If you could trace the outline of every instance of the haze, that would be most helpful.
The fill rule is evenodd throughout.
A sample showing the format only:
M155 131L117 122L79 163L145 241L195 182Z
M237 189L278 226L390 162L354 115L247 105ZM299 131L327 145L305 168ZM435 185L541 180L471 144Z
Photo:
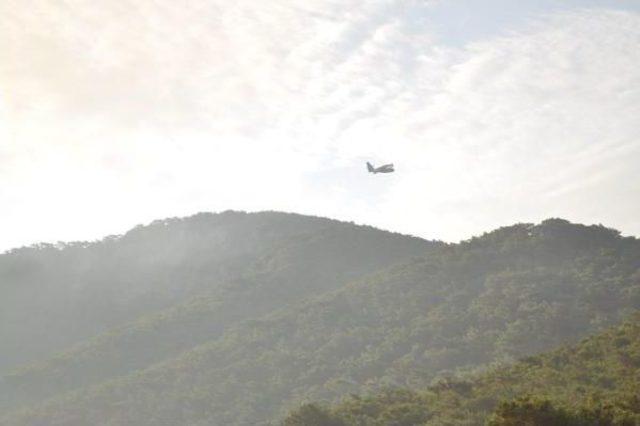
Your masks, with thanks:
M633 1L520 1L410 1L294 0L252 1L86 1L4 0L0 10L0 250L41 241L96 239L157 218L228 209L292 211L349 220L425 237L454 241L506 224L560 217L583 223L603 223L630 235L640 234L640 140L640 3ZM396 163L397 173L387 176L366 174L366 161Z

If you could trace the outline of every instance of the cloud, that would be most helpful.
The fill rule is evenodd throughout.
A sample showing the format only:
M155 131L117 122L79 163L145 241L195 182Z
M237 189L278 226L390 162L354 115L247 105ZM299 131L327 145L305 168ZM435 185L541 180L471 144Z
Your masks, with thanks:
M640 174L633 165L640 160L640 145L633 135L639 129L640 93L633 90L640 82L637 66L640 61L638 15L616 12L585 11L555 16L519 34L474 44L468 48L461 59L450 66L447 80L429 101L411 108L415 113L405 118L407 133L417 140L414 158L445 158L445 166L422 171L412 162L413 172L397 185L404 190L396 192L393 201L403 211L413 208L422 218L424 232L443 235L442 226L453 239L488 226L495 226L519 220L539 220L548 216L562 216L581 221L601 221L635 232L639 230L637 221L622 221L617 218L639 209L627 182L637 182ZM408 202L411 192L432 194L430 202L414 203Z
M56 4L42 0L7 0L0 5L0 49L5 59L0 66L0 134L5 142L0 143L0 201L4 207L0 224L7 247L39 240L93 238L160 217L231 208L281 209L332 216L454 241L505 223L556 216L589 222L603 222L632 233L640 233L640 202L634 200L638 178L640 82L640 15L630 12L589 9L550 14L505 33L461 46L443 43L432 20L434 7L446 7L447 2L330 0L253 2L195 1L185 3L119 0L99 3L77 0ZM363 160L395 161L399 174L376 179L363 173Z

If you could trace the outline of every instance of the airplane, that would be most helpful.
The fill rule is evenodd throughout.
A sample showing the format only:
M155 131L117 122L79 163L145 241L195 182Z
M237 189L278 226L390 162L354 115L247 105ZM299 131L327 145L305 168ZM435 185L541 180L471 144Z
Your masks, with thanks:
M367 162L367 168L370 173L375 173L373 174L382 173L390 173L395 172L394 165L392 164L388 164L375 168L371 163Z

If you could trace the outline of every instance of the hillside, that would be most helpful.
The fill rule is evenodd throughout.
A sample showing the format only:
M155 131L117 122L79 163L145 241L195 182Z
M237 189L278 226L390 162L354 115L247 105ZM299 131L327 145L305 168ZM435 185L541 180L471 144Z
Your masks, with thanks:
M305 400L335 400L346 394L372 392L392 386L418 389L454 372L485 368L496 361L507 362L572 342L618 322L640 306L640 242L633 238L622 238L616 231L599 226L586 227L555 219L536 225L520 224L498 230L460 244L436 247L426 254L353 281L279 308L271 313L232 325L210 340L171 359L85 389L81 389L6 417L6 425L52 424L169 424L246 425L275 419ZM84 377L82 347L58 359L10 377L10 388L31 389L62 370L61 379ZM111 337L102 337L85 347L89 353L101 352ZM107 359L126 359L127 344L117 345ZM174 316L179 318L192 310L187 303ZM162 331L165 323L156 317L150 320ZM144 327L133 326L141 329L135 340L146 338ZM308 265L292 283L304 280ZM201 303L193 302L196 312ZM62 386L61 391L74 387Z
M527 357L513 366L497 368L478 377L465 380L446 379L422 391L391 389L378 395L366 397L352 396L340 404L329 409L313 404L306 405L289 414L283 425L290 426L307 426L313 424L313 419L324 418L326 423L338 426L367 425L480 425L488 421L490 425L498 426L531 424L540 426L561 425L601 426L608 425L640 425L640 314L636 314L622 325L611 328L576 345L562 348L542 355Z
M426 253L439 245L416 238L326 219L271 212L253 214L227 212L220 214L200 214L189 218L164 220L136 228L124 235L96 242L22 248L0 256L0 340L4 343L0 356L0 408L32 401L147 366L219 336L225 328L239 321L257 317L306 297L333 289L358 276ZM10 367L35 362L10 373Z

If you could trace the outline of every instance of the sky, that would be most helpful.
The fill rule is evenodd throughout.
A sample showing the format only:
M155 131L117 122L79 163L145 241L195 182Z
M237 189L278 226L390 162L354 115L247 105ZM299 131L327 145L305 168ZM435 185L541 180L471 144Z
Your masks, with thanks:
M64 0L2 0L0 10L0 250L44 241L92 240L161 218L224 210L278 210L332 217L432 239L460 241L500 226L559 217L586 224L599 223L618 229L625 235L640 235L640 1L616 0L486 0L233 0ZM396 164L396 174L368 175L364 162Z

